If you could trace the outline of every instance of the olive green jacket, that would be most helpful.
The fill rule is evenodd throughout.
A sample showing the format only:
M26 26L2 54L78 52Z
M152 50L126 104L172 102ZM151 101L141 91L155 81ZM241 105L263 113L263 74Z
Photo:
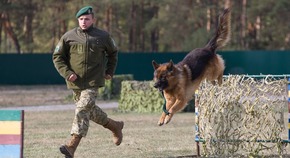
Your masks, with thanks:
M61 76L65 78L67 85L68 89L84 89L92 87L100 87L104 86L105 79L104 78L105 74L113 75L116 67L117 61L117 53L118 51L114 41L108 33L92 26L88 30L83 30L78 27L71 30L64 34L61 38L55 49L52 57L54 65L57 70ZM68 81L69 76L74 73L78 76L77 80L73 82Z

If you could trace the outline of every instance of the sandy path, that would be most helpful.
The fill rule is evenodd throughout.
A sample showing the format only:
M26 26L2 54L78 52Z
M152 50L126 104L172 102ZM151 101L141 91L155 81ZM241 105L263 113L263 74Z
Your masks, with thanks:
M26 111L46 111L51 110L49 111L58 110L74 110L75 106L72 99L72 91L67 89L65 85L42 85L20 86L14 85L12 86L8 85L6 86L0 86L0 109L22 109ZM117 102L109 101L110 102L104 101L97 101L96 103L99 107L104 108L115 108L119 105Z
M69 110L73 110L75 109L75 105L71 104L66 104L68 105L49 105L35 106L31 106L13 107L8 107L0 108L0 110L16 110L33 111L54 111ZM97 104L99 107L103 109L116 108L118 107L118 103L116 102L102 102Z

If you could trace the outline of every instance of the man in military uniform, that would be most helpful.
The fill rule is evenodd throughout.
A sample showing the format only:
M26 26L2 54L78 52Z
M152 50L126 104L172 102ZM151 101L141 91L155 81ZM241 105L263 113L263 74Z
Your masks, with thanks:
M71 131L71 139L67 144L59 146L62 154L69 158L74 156L74 153L82 137L85 137L88 131L89 125L89 120L101 125L106 128L112 131L113 135L113 140L116 145L120 145L122 141L122 131L124 124L122 121L115 121L107 117L107 114L95 104L98 88L104 86L105 79L109 80L112 79L117 63L117 53L118 51L114 41L108 33L93 26L95 20L93 11L91 6L86 6L77 12L76 17L78 20L79 26L67 32L62 36L53 53L53 62L55 67L59 73L65 80L68 88L73 90L73 96L76 106L74 118Z

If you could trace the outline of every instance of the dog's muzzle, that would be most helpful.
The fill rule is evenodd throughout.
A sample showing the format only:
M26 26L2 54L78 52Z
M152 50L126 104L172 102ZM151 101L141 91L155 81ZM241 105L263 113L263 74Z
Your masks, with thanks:
M162 91L166 88L168 87L168 82L165 80L159 80L154 84L154 88L156 88L160 91Z

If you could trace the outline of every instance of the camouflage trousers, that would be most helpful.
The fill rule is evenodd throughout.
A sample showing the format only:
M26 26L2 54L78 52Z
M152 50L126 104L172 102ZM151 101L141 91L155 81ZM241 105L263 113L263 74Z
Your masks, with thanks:
M72 126L71 133L72 134L76 134L85 137L88 131L89 127L89 121L91 120L96 123L102 125L104 125L108 123L108 121L107 114L100 108L96 105L95 106L95 101L97 96L98 90L98 88L88 88L90 89L80 90L73 90L73 98L76 104L75 115Z

